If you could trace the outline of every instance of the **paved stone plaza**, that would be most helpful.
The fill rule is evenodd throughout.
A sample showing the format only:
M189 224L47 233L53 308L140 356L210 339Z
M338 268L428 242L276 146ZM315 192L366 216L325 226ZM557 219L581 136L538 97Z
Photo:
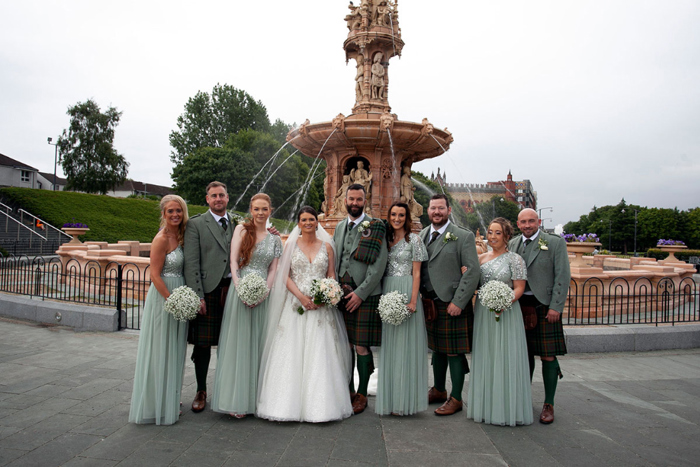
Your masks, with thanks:
M127 424L138 332L80 333L64 327L52 327L0 318L0 466L125 466L129 465L218 466L253 466L470 465L554 466L559 465L609 466L698 465L700 454L700 349L626 353L572 354L561 359L565 377L558 385L554 425L534 424L528 427L506 428L476 424L466 418L465 411L448 418L435 417L431 411L410 418L380 417L372 412L374 400L371 396L369 411L341 422L323 424L275 423L251 418L239 420L209 411L194 415L188 408L195 391L192 363L188 360L183 391L184 414L175 426L139 426ZM543 397L542 381L536 373L533 389L533 409L537 420Z

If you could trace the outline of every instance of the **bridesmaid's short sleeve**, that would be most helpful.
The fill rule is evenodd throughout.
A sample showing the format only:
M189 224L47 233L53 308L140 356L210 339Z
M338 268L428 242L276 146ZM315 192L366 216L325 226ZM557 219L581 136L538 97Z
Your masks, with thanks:
M413 252L412 261L417 262L421 262L429 260L428 256L427 249L418 235L411 233L409 236Z
M280 236L276 235L273 235L274 247L274 257L277 258L281 257L283 249L281 240Z
M520 255L516 253L510 252L509 256L509 261L511 273L511 280L527 280L527 272L526 265L524 259Z

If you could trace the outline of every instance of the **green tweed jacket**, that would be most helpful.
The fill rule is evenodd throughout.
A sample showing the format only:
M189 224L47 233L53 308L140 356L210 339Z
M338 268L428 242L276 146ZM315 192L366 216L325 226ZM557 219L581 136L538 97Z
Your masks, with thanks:
M357 249L360 239L360 235L358 229L359 226L354 227L352 232L348 232L347 227L348 222L347 217L337 225L333 237L336 247L335 265L336 271L339 275L340 262L345 248L349 248L350 256L349 271L354 282L358 285L354 292L364 301L370 296L377 295L382 293L381 281L385 271L388 255L388 251L385 238L382 242L379 254L374 263L369 265L354 259L354 254ZM369 216L365 215L363 222L374 220ZM346 239L347 235L351 237Z
M525 247L521 235L514 237L509 243L509 250L520 254L526 262L527 270L527 283L538 301L549 308L561 313L564 309L571 277L569 262L565 240L558 236L541 231L536 240Z
M200 298L204 298L204 294L209 293L215 289L223 278L230 274L230 247L232 236L236 223L230 219L229 226L225 232L208 211L202 214L196 215L190 218L185 231L184 242L184 274L186 284L194 290Z
M428 263L421 268L421 282L425 288L425 273L427 272L432 287L440 300L447 303L451 302L463 310L467 307L478 285L480 277L480 267L473 233L461 228L450 222L443 234L427 247L429 256ZM428 244L430 233L430 225L422 230L420 236L424 244ZM456 237L456 240L444 241L448 233ZM466 274L461 273L461 266L467 266Z

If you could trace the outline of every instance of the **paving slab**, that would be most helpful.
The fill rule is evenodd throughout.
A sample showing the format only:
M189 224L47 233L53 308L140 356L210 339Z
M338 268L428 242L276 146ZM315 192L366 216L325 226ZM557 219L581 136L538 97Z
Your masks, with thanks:
M64 326L48 326L0 318L0 453L0 466L51 465L108 467L133 465L166 466L335 466L340 467L449 465L454 466L610 466L697 465L700 449L700 349L571 354L560 358L565 378L559 382L555 408L556 421L551 425L534 424L522 427L502 427L473 423L463 411L451 417L435 417L435 403L427 411L410 417L377 416L374 412L375 397L370 397L367 411L342 421L321 424L277 423L250 417L240 421L208 409L198 415L188 410L196 389L192 362L187 358L183 386L183 415L174 426L135 425L127 423L138 337L138 332L77 332ZM533 381L533 415L538 416L544 395L539 362ZM213 357L208 382L213 383L216 361Z

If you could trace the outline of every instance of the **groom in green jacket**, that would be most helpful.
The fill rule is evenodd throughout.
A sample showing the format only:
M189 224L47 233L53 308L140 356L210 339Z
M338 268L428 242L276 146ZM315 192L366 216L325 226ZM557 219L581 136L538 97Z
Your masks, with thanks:
M429 403L444 402L442 406L435 410L436 415L451 415L463 409L462 394L465 377L469 370L465 354L470 351L470 329L473 325L473 314L472 297L478 285L480 277L480 267L473 233L457 226L449 221L451 210L447 197L443 194L435 194L430 200L428 210L431 225L422 230L420 236L427 248L429 259L422 264L421 273L421 291L423 298L433 299L437 309L437 320L426 324L429 348L433 351L432 361L434 378L434 387L430 388L428 395ZM448 399L446 388L446 377L449 366L452 383L452 390ZM462 274L462 267L466 267L466 272Z

